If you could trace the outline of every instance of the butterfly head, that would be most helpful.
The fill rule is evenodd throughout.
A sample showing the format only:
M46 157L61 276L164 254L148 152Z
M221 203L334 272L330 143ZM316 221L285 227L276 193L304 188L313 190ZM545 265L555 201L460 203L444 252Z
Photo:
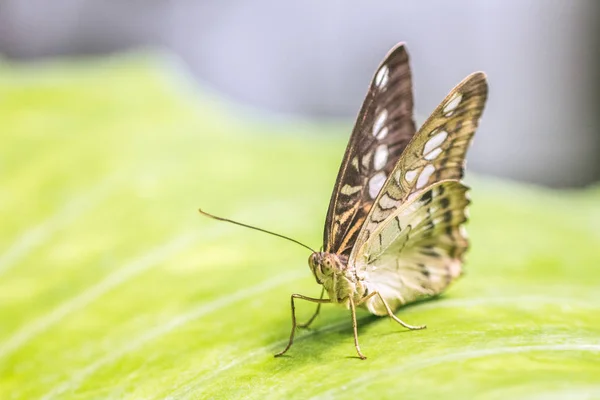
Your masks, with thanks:
M309 258L309 265L318 283L321 284L332 279L333 276L346 269L346 264L339 255L333 253L321 252L313 252Z

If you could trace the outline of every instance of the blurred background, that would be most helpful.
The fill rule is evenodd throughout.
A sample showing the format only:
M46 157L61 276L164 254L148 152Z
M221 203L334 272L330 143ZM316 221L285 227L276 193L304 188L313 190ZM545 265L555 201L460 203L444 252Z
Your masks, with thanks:
M417 121L421 123L454 85L470 72L483 69L488 75L491 88L489 103L469 158L470 170L519 180L560 187L582 186L600 179L600 88L599 41L600 3L594 0L384 1L357 2L348 0L287 2L272 0L241 1L131 0L110 1L94 0L3 0L0 4L0 52L5 58L34 63L52 57L100 55L140 49L164 52L180 60L201 90L209 90L263 118L336 119L348 120L348 135L372 74L389 47L400 41L407 42L414 74Z

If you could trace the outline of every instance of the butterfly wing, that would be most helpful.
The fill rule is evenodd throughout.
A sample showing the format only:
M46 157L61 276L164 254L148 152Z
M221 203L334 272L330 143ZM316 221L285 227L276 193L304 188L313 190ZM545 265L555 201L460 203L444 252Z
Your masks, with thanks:
M378 290L392 308L415 300L421 297L439 293L461 273L462 255L469 245L461 227L465 219L465 208L468 203L466 192L467 188L459 182L463 175L466 152L477 127L487 96L487 83L484 73L474 73L463 80L440 104L410 142L385 182L366 218L349 258L349 264L354 265L359 276L363 276L371 291ZM378 316L386 313L380 298L372 297L365 306Z
M349 259L350 264L358 257L357 252L368 239L373 231L405 202L414 197L416 193L435 183L444 180L459 180L463 177L466 152L476 129L486 101L488 89L485 74L478 72L469 76L456 86L432 114L409 143L383 185L363 224Z
M415 133L415 125L412 117L413 103L411 74L408 62L408 56L403 44L399 44L388 53L374 76L359 114L341 165L330 202L324 229L324 248L326 252L349 255L363 222L386 178L391 172L396 162Z
M461 274L462 257L468 246L468 241L462 224L467 220L466 208L469 203L467 192L468 188L459 182L450 180L436 183L416 193L416 196L399 207L383 222L374 231L358 252L362 255L356 261L356 268L364 275L369 292L378 291L392 309L426 296L430 296L440 293L456 278ZM386 310L379 297L373 297L364 305L375 315L386 315Z

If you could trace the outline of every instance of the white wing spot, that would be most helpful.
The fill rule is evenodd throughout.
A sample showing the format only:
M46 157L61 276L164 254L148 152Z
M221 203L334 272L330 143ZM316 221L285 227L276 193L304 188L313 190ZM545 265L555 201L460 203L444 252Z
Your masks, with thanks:
M442 150L440 147L436 148L432 151L424 156L425 159L430 161L435 159L436 158L441 154Z
M379 206L383 209L389 209L394 208L398 203L397 199L396 201L386 193L384 194L383 194L379 201Z
M387 127L383 127L376 136L376 139L381 140L386 137L389 132L388 128Z
M416 188L419 189L425 186L429 180L430 176L435 172L435 168L433 165L429 164L425 166L417 180Z
M388 67L384 65L380 69L376 75L375 82L376 86L381 89L382 88L386 85L389 79L389 71Z
M351 161L351 164L355 169L357 171L359 170L358 159L359 158L355 156Z
M340 193L341 193L345 195L350 195L354 194L362 189L363 188L359 185L360 186L351 186L347 184L346 184L341 188Z
M454 112L460 103L462 99L462 94L461 94L457 92L451 97L445 105L443 109L443 114L446 116L451 116Z
M459 228L459 232L461 236L465 239L469 238L468 237L468 234L464 225L460 225Z
M417 171L415 170L410 170L405 173L405 177L406 181L410 183L411 182L415 179L417 175Z
M449 273L452 278L456 278L461 275L462 268L461 266L461 262L457 260L453 260L449 265L448 267Z
M374 120L373 128L372 132L373 136L377 137L380 131L383 127L387 118L388 114L387 110L384 109L377 117L375 121ZM387 136L387 131L386 134Z
M429 153L440 146L446 139L448 135L447 131L442 130L437 133L430 138L426 143L423 150L423 154L427 154Z
M464 216L468 219L469 217L470 219L470 211L468 206L466 206L463 211Z
M369 194L371 198L375 199L377 196L382 187L385 182L386 178L386 176L384 172L379 172L370 178L369 183Z
M375 152L374 161L374 166L375 170L380 170L385 167L388 157L388 150L387 145L382 144L377 147Z

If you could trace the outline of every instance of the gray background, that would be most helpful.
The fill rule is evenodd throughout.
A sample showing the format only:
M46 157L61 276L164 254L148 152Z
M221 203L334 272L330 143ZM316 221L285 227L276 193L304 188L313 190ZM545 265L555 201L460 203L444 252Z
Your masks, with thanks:
M422 121L452 87L471 71L484 70L488 75L491 87L490 98L479 133L469 157L470 168L482 172L555 186L580 186L600 179L599 54L598 28L600 3L594 0L544 0L316 1L289 2L270 0L241 1L91 0L1 0L0 5L0 52L6 57L36 62L39 58L79 54L101 54L150 46L169 51L181 57L200 84L218 91L229 100L248 105L261 115L291 115L312 118L347 117L350 122L356 115L370 78L382 57L398 40L407 42L414 73L418 121Z

